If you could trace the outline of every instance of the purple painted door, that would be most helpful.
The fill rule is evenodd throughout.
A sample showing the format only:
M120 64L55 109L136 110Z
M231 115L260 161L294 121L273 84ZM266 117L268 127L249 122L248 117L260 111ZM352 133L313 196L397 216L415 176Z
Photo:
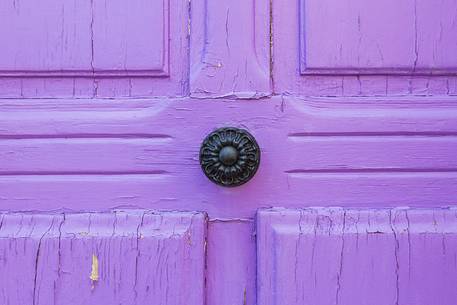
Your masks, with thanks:
M161 305L346 305L453 305L457 303L457 157L457 1L453 0L217 0L41 0L13 0L0 2L0 305L146 304ZM200 145L208 133L220 127L246 128L256 139L262 152L259 170L250 182L234 188L220 187L206 178L199 164Z

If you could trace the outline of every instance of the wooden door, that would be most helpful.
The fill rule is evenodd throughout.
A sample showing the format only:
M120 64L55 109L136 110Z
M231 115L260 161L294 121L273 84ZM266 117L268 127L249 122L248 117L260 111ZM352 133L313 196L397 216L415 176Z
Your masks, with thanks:
M456 276L455 210L457 185L457 35L457 2L453 0L291 0L277 1L217 0L67 0L17 0L0 2L0 304L150 304L229 305L350 304L454 304ZM200 145L207 134L220 127L244 128L256 139L261 151L260 166L251 181L236 187L222 187L211 182L203 173L199 160Z
M295 304L424 304L454 304L457 297L455 286L457 275L457 268L455 260L457 253L456 209L417 209L407 208L383 209L305 208L307 209L270 209L259 212L257 220L258 278L258 304L270 305Z

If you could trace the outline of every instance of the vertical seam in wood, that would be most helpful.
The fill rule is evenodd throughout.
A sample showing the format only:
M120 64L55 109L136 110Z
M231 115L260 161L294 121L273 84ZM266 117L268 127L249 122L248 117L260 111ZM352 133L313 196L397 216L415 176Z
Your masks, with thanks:
M396 293L395 304L398 305L399 303L399 297L400 293L399 284L399 260L398 256L399 248L399 243L397 233L394 224L396 214L394 214L393 219L392 216L393 211L395 213L395 209L390 209L389 212L389 219L390 225L394 238L395 246L394 250L395 262L395 273L396 289Z
M260 215L258 214L262 211L261 209L257 209L253 220L253 227L254 233L253 231L254 241L254 247L255 251L254 256L255 261L254 264L255 268L254 279L255 299L257 304L259 301L259 297L260 297L258 281L259 279L258 275L259 269L258 262L259 264L259 257L258 259L259 253L258 248L259 244L258 235L258 222Z
M269 72L270 74L271 90L273 96L275 93L274 75L273 74L274 67L273 50L273 0L270 0L269 3Z
M139 245L139 244L141 237L140 233L140 229L143 225L146 212L144 211L142 212L140 221L136 229L136 248L135 267L135 272L134 287L135 303L136 305L138 294L137 288L138 278L138 262L140 254Z
M203 278L204 284L203 288L204 288L203 294L204 296L203 304L206 305L208 304L208 244L209 224L209 219L208 214L205 213L204 216L204 271Z
M191 74L191 62L192 58L191 57L192 53L191 48L192 47L191 43L192 21L192 5L191 0L188 0L187 3L188 7L187 8L187 58L187 71L186 80L183 81L183 87L185 87L186 88L182 88L183 96L190 96L191 92L190 84ZM171 50L170 48L169 52L169 54Z
M341 284L341 280L343 269L344 252L345 248L345 240L344 236L346 227L346 210L344 210L343 213L343 219L341 235L341 248L338 273L336 279L337 283L336 298L336 305L338 305L340 300Z
M62 219L58 227L58 234L59 232L58 239L58 247L57 260L58 258L57 267L57 278L54 282L53 289L53 296L54 304L58 303L57 302L56 293L56 281L60 280L61 275L62 273L61 266L62 256L61 249L62 231L62 227L66 219L66 214L62 212Z
M36 295L36 290L38 271L38 266L40 253L41 249L42 241L45 235L49 233L52 228L54 224L54 220L56 220L53 218L50 225L47 230L43 233L39 240L36 253L35 259L33 288L33 299L32 301L33 305L37 304L36 303L37 296Z

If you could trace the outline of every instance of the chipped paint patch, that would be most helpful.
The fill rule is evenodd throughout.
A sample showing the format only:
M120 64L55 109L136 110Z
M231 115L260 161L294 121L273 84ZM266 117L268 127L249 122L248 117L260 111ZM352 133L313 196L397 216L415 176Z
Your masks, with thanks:
M90 278L92 281L93 282L98 281L99 279L99 262L97 257L94 253L92 256L92 262Z
M243 295L243 305L246 305L247 303L247 290L248 289L244 288Z

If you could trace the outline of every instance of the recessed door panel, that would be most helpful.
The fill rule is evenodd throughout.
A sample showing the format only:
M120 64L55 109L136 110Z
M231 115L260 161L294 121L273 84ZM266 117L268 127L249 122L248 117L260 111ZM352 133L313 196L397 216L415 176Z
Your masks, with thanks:
M204 256L205 218L203 214L195 213L160 213L149 211L119 211L110 213L51 214L29 213L5 213L0 216L0 300L1 304L47 304L85 304L134 304L179 305L183 304L204 305Z
M260 211L257 216L258 284L258 299L260 304L266 305L365 304L416 304L421 305L434 304L453 305L457 296L454 285L456 280L457 268L455 261L457 253L457 214L455 209L350 209L328 208L310 208L301 210L273 209Z

